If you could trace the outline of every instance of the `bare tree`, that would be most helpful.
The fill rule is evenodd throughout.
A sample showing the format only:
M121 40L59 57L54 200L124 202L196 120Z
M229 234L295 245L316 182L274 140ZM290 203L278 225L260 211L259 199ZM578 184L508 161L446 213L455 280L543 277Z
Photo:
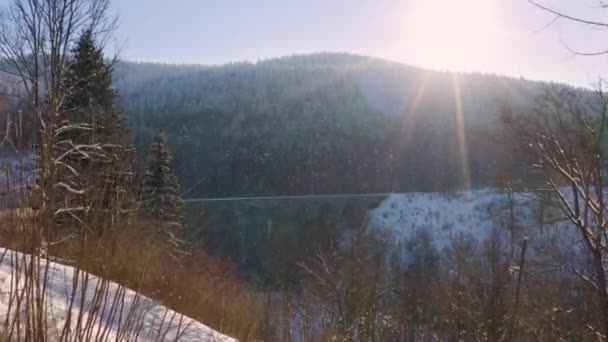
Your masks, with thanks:
M32 206L37 209L41 225L48 231L57 216L67 215L78 219L79 212L87 211L85 207L72 206L69 197L84 194L86 189L79 187L78 183L66 181L58 176L63 173L71 173L78 177L77 171L68 162L74 156L88 158L103 153L99 144L76 144L70 140L62 139L67 131L87 131L91 129L90 124L85 122L70 122L65 120L64 101L70 90L65 81L70 61L68 51L83 30L91 30L105 36L111 33L117 22L108 18L109 0L12 0L7 10L3 13L0 25L0 59L4 61L0 70L21 80L23 90L28 103L28 109L35 119L32 125L35 131L35 154L37 158L37 182L32 199Z
M59 218L68 216L80 222L79 216L88 208L73 206L73 197L87 195L87 189L66 181L61 175L69 173L79 176L69 162L75 156L89 158L103 152L98 144L77 144L63 137L67 131L87 131L92 128L85 122L71 122L65 119L64 102L71 89L65 83L70 61L69 50L82 31L88 29L101 34L108 34L115 27L115 21L108 19L109 0L12 0L0 18L0 72L20 81L19 90L23 92L26 103L25 109L33 120L34 142L33 153L36 158L36 183L31 195L31 206L36 210L33 224L24 227L20 234L28 237L20 248L33 255L25 260L23 266L27 276L26 286L16 295L26 298L22 308L28 313L26 340L45 341L48 333L47 276L49 272L49 263L44 261L48 249L73 237L57 238L60 223ZM74 283L74 287L86 288L86 284ZM80 270L76 271L75 279L80 279ZM81 255L86 255L84 242ZM82 241L86 241L86 235L80 235ZM65 329L72 329L68 323Z
M534 112L523 115L516 115L510 112L505 113L504 120L518 135L532 165L542 171L545 178L547 187L555 196L563 214L582 242L571 247L573 251L583 253L588 261L584 264L575 265L569 264L564 266L575 274L595 291L599 308L600 328L591 327L605 336L608 332L608 296L606 271L608 259L608 222L604 178L606 167L606 159L602 147L605 142L606 117L608 109L608 99L600 86L594 97L563 87L553 87L540 99Z

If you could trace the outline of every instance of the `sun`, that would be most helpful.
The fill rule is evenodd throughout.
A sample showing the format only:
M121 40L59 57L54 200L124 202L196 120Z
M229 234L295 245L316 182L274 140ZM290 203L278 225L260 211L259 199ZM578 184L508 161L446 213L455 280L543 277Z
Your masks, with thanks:
M494 0L415 0L406 15L406 29L404 35L408 49L409 58L417 64L421 64L428 67L443 69L470 70L478 70L491 63L496 53L497 43L495 37L496 17Z

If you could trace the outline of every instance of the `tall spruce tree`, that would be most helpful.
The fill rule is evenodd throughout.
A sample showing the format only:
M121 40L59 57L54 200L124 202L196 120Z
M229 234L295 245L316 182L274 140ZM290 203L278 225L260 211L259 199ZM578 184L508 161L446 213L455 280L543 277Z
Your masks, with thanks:
M73 207L85 208L88 213L100 213L105 215L109 212L123 211L129 207L132 182L132 164L133 148L128 142L128 134L124 117L121 112L115 105L116 93L112 86L112 67L105 62L102 47L97 47L92 30L85 30L72 50L72 54L64 84L66 96L62 106L63 122L57 133L60 152L64 151L67 155L62 161L63 169L59 172L63 182L73 189L80 189L80 191L72 191L71 200ZM88 215L92 220L96 217Z
M181 228L183 223L182 211L183 205L183 201L180 195L180 188L178 179L175 175L172 168L172 157L167 145L165 136L163 132L159 132L151 146L148 158L146 171L143 177L142 202L142 208L145 216L157 222L165 228L174 229Z
M118 143L123 142L126 135L125 121L120 112L115 107L116 92L112 87L112 66L105 63L102 48L97 46L91 30L85 30L72 51L72 61L69 67L65 84L67 88L67 95L63 105L66 120L70 123L83 123L90 126L90 130L72 130L71 135L74 142L88 143L92 142L111 143Z

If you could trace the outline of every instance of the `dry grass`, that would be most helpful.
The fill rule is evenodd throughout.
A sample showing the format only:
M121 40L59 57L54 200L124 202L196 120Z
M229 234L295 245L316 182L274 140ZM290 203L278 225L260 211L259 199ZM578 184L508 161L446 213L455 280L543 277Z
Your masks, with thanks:
M210 256L201 251L186 253L178 253L174 244L167 242L165 235L152 225L132 224L124 228L99 237L89 237L87 241L72 239L49 250L50 254L68 263L74 263L87 271L122 284L160 302L172 309L195 319L218 331L237 338L241 341L253 341L264 337L264 329L265 305L264 296L255 292L235 276L233 265Z
M252 341L264 338L266 325L265 320L265 296L256 292L245 284L234 275L233 265L220 261L200 251L194 255L184 257L179 264L169 258L159 270L160 279L152 283L146 291L156 298L161 298L166 305L200 321L219 331L237 338L241 341Z
M149 328L145 328L146 312L139 304L141 299L136 293L134 297L123 285L116 284L105 278L97 278L86 272L91 264L107 261L109 265L113 265L114 259L108 257L99 259L96 246L102 239L88 239L86 233L79 236L71 235L60 241L53 241L46 238L39 226L30 217L14 213L10 215L5 215L0 222L0 234L4 246L28 253L24 254L5 250L0 258L3 270L2 312L0 324L0 340L53 341L91 341L118 338L123 341L136 341L145 334L149 340L163 340L163 334L151 335ZM76 267L63 270L61 266L51 263L48 259L58 258L62 260L65 255L73 257L69 263ZM172 315L167 322L165 316L155 323L175 326ZM178 326L176 335L183 328ZM75 250L71 250L65 246L71 246ZM56 253L60 249L64 253Z
M45 257L69 265L132 289L158 301L176 311L191 317L218 331L237 338L241 341L253 341L264 337L265 297L245 285L233 274L234 266L201 252L176 255L175 246L167 241L155 226L131 223L101 234L95 234L84 230L76 234L62 234L62 238L41 244L46 248L37 250L33 241L36 234L35 221L31 215L23 215L21 211L3 212L0 222L0 245L11 249L40 255L37 260L43 266L38 268L35 276L44 278ZM68 340L81 340L92 333L91 328L83 326L79 334ZM33 286L28 290L33 298L37 289ZM49 323L41 320L38 325L45 326ZM84 280L79 286L88 286ZM31 308L32 315L38 309ZM76 303L81 298L73 298ZM107 286L99 286L103 290ZM73 297L80 296L76 292Z

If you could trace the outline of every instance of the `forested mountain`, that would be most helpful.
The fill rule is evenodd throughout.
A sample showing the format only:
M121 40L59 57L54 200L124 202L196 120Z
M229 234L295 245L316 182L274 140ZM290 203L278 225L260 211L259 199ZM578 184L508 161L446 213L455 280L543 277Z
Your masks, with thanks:
M505 105L520 111L532 107L533 101L547 84L492 75L452 73L426 70L378 59L353 55L324 53L311 55L285 57L252 63L237 63L220 66L175 65L122 62L115 70L115 82L133 125L136 145L142 156L158 129L165 129L176 163L177 172L189 196L257 195L350 192L429 191L488 185L507 175L526 176L527 171L510 169L512 150L501 142L501 128L498 114Z

